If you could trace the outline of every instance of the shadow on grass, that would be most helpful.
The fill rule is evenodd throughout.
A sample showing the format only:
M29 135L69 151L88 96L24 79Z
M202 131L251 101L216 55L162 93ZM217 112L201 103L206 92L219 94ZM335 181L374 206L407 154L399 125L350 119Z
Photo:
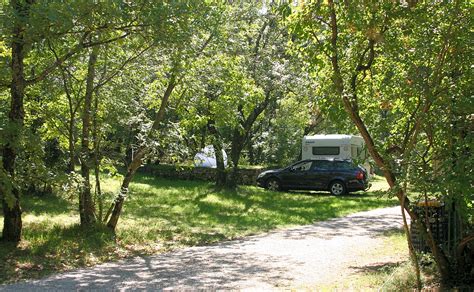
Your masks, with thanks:
M132 199L127 202L123 215L128 219L142 222L146 227L141 229L139 236L145 241L158 238L165 241L173 241L180 244L189 245L197 245L210 243L224 239L230 239L273 229L279 227L306 224L342 216L354 212L381 207L393 206L395 202L384 199L380 199L369 193L359 193L335 197L326 192L272 192L252 186L242 186L235 189L218 189L208 182L169 180L140 175L135 181L136 184L131 186ZM146 187L142 184L155 186L152 188ZM123 234L131 231L125 230ZM131 225L125 229L131 229Z
M74 210L76 205L70 201L64 199L50 194L42 196L37 196L27 195L23 196L22 201L22 209L25 214L43 215L41 214L55 215L64 214ZM0 209L0 214L4 215L3 214Z
M103 249L106 246L115 243L115 236L112 231L102 224L98 224L89 228L85 228L78 225L73 225L68 227L54 226L44 238L48 238L40 244L34 247L31 251L33 255L41 255L49 253L68 256L68 251L72 254L83 254Z
M145 254L159 250L147 247L156 245L171 248L178 246L202 245L267 231L279 227L309 224L359 211L394 205L394 201L379 198L369 193L355 194L346 196L334 197L325 192L271 192L252 186L242 186L233 190L217 189L210 183L198 181L167 180L138 174L133 182L118 225L116 241L114 236L106 227L99 225L89 231L71 223L78 220L74 204L56 197L28 198L24 200L25 213L34 215L29 222L25 222L23 243L17 248L0 242L0 282L13 281L23 278L38 277L49 273L93 264L122 257L119 253L128 252L129 256L137 251ZM70 220L69 224L61 224L62 220Z
M61 226L54 226L46 229L42 228L38 225L26 226L24 235L24 239L17 248L14 244L4 242L0 242L0 266L2 271L0 274L0 282L12 282L25 277L30 278L36 278L49 274L53 271L67 270L72 268L86 266L114 257L113 253L115 246L115 235L106 227L99 224L88 229L84 228L79 225L72 225L67 227Z
M399 236L405 236L405 232L403 228L401 227L402 228L395 229L391 229L384 231L383 236L389 237L392 236L396 235Z
M383 263L375 263L361 267L353 267L355 266L349 267L353 269L358 273L360 272L368 274L380 272L386 273L390 273L391 272L395 269L400 266L400 262L387 262Z

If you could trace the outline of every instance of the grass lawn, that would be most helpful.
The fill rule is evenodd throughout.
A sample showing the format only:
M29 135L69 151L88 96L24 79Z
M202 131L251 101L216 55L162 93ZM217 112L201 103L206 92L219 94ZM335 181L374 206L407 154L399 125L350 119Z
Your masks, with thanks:
M387 185L379 178L375 179L374 190L369 192L336 197L323 192L295 192L287 193L271 192L252 186L241 186L236 191L224 190L216 190L211 183L192 181L172 181L138 174L131 186L130 194L125 203L123 213L119 221L116 236L100 225L91 230L83 230L79 225L77 203L53 196L37 197L24 196L22 200L23 212L23 240L18 248L8 244L0 243L0 282L12 282L20 279L41 277L56 271L63 271L78 267L88 266L137 254L149 254L166 251L178 247L206 244L264 232L278 228L306 224L369 209L397 205L396 200L379 196ZM112 193L117 192L120 183L119 179L105 178L103 184L104 191ZM0 228L3 228L3 218L0 213Z

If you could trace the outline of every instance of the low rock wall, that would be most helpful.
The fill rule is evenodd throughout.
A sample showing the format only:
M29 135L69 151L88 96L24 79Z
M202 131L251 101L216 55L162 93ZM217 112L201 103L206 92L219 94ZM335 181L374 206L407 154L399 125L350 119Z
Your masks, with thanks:
M161 165L146 165L141 168L140 172L155 176L171 179L189 180L216 181L217 169L213 168L208 168L189 166L180 166L160 164ZM256 177L265 169L239 169L237 175L237 184L242 185L256 185ZM228 169L226 171L230 172L232 170Z

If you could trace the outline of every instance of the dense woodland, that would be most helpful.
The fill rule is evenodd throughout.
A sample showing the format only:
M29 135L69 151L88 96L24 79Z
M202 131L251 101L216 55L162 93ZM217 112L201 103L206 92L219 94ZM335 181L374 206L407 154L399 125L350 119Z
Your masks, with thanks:
M373 163L381 172L410 218L423 226L425 221L412 211L412 200L438 199L455 209L464 227L449 251L434 244L429 228L425 233L444 282L464 274L465 248L473 242L473 160L474 100L472 96L472 5L467 1L320 1L283 3L232 1L226 4L209 1L55 1L13 0L0 3L0 146L1 150L0 187L3 215L3 240L17 242L22 240L22 202L26 196L48 193L72 196L78 201L80 222L85 227L103 223L115 231L132 181L137 170L145 163L189 163L201 148L209 144L228 153L230 168L224 169L222 156L217 157L220 173L215 184L232 188L237 169L242 165L284 165L299 159L301 138L308 134L331 133L359 134L364 138ZM104 201L101 190L101 173L122 175L121 190L112 201Z

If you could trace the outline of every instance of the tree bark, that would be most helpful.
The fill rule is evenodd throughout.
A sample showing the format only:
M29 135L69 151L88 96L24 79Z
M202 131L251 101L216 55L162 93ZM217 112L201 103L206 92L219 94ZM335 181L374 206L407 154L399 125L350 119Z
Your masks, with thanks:
M3 168L13 181L15 177L15 164L18 153L17 145L23 129L25 112L24 111L24 96L26 84L24 73L24 60L26 52L23 33L24 30L23 23L17 21L13 29L12 47L11 56L11 67L12 81L10 85L11 101L11 105L9 115L9 126L7 130L9 138L7 143L3 149ZM4 193L2 197L2 207L4 215L4 223L2 235L4 241L17 242L21 241L22 225L22 220L21 216L22 212L20 205L20 194L18 188L13 184L12 194L8 194ZM11 4L18 15L26 17L28 15L30 3L12 0Z
M225 186L227 183L227 177L225 167L224 159L222 151L223 151L222 146L222 145L218 139L213 145L215 154L216 162L216 168L217 172L216 183L217 186Z
M91 120L91 113L92 99L94 91L95 65L97 61L99 47L94 47L89 55L88 70L86 84L86 91L84 101L82 120L81 158L81 173L83 181L83 185L79 197L79 205L80 221L82 226L88 226L96 222L95 209L94 203L91 192L90 177L90 152L89 147Z
M74 118L71 114L71 116L69 120L68 131L69 129L68 138L68 151L69 159L68 163L67 170L70 173L74 171L75 169L75 140L74 135L75 123Z
M247 146L248 156L249 163L250 165L254 165L256 164L255 160L255 156L254 149L252 143L253 136L252 133L251 133L248 138L248 142L246 146Z
M68 102L69 117L68 124L68 151L69 159L67 169L68 173L75 171L75 144L76 140L75 131L76 123L75 125L75 120L77 109L80 103L79 101L76 107L73 104L73 99L67 83L67 79L65 69L61 67L61 75L62 75L64 91L65 91Z
M236 187L237 183L236 180L238 173L238 167L242 150L243 150L245 141L245 137L240 131L239 126L237 126L234 130L233 132L231 144L231 151L232 173L231 171L230 177L227 183L227 186L233 188L231 187Z
M225 168L224 159L222 152L222 145L220 135L215 126L215 121L211 119L208 122L207 128L208 128L210 134L212 135L213 139L212 143L216 160L216 186L221 187L226 186L227 180L227 176Z
M99 108L99 95L97 91L96 92L94 102L93 126L92 135L93 140L94 162L95 186L95 191L96 197L98 201L98 220L101 221L103 220L103 214L104 204L102 192L101 188L100 175L100 168L101 152L100 145L101 140L99 132L98 110Z
M142 164L142 160L145 156L147 152L146 147L141 147L136 153L132 161L128 167L127 172L122 182L121 188L119 193L115 199L112 205L112 210L110 218L107 225L110 229L115 230L122 210L123 204L128 193L130 183L132 180L136 171Z

